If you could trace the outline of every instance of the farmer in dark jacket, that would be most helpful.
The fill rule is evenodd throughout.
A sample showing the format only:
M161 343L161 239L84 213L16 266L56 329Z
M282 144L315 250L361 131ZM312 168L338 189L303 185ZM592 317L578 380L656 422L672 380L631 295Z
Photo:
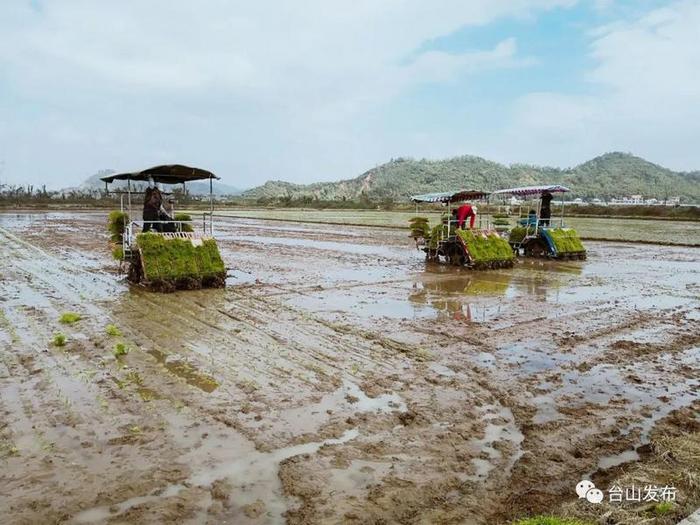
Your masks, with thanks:
M144 199L143 218L144 223L143 232L147 232L151 230L162 231L161 224L148 221L156 221L160 220L160 212L162 205L162 194L151 178L149 181L149 185L146 190Z
M541 197L540 220L540 226L550 226L551 210L551 202L553 198L552 194L548 191L544 191Z

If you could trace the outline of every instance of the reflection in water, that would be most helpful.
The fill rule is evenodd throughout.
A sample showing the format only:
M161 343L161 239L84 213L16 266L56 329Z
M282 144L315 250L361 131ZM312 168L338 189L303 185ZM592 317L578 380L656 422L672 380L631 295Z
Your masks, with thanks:
M413 283L412 291L408 300L415 305L429 305L438 312L438 317L445 316L450 318L469 322L485 320L500 312L500 300L497 304L483 305L478 305L469 299L481 296L505 296L511 284L512 275L511 271L494 271L486 272L447 267L439 264L427 264L425 273L417 275L418 280Z
M484 271L474 271L442 264L426 263L425 271L416 275L409 298L410 302L415 306L429 306L442 316L465 321L486 321L498 315L508 307L508 300L523 295L532 297L534 302L558 302L559 289L570 281L569 277L582 274L582 263L567 264L543 260L520 259L515 269Z

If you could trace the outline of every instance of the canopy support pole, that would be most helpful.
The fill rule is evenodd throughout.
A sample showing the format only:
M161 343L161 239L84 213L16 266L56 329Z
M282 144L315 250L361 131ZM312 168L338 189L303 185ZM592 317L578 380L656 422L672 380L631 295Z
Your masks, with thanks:
M447 227L447 236L449 239L450 235L451 215L451 210L450 203L448 200L447 206L448 210Z
M210 233L213 238L214 233L213 232L213 181L212 177L209 178L210 186Z
M561 213L560 224L560 228L563 228L564 226L564 211L565 203L564 198L564 194L562 191L561 207L562 205Z

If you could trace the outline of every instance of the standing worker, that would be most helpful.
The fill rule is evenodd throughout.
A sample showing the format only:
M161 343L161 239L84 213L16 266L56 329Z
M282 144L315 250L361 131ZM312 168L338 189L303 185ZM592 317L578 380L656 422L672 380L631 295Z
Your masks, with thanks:
M542 193L541 199L540 218L540 225L545 226L550 226L551 210L550 205L553 198L552 194L548 190Z
M144 200L143 217L144 224L143 231L144 233L151 230L162 231L162 225L159 223L150 221L160 221L160 212L162 205L162 195L159 189L154 182L152 178L149 177L148 186L145 192Z
M474 228L477 211L476 207L472 206L467 203L465 203L457 209L457 228L462 229L467 217L470 217L470 222L469 227L470 229Z

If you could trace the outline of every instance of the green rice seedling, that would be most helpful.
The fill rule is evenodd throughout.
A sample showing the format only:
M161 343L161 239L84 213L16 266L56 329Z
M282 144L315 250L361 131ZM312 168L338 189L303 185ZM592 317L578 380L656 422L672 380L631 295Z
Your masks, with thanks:
M438 224L433 227L430 233L428 244L428 247L433 250L437 249L439 242L446 238L447 238L447 224Z
M108 224L107 228L110 234L111 241L115 243L121 244L124 230L129 221L129 216L127 213L116 210L110 213L108 217Z
M222 285L226 282L226 269L215 240L207 239L196 245L188 239L166 239L158 234L145 233L137 236L145 278L152 288L165 290L174 289L189 289Z
M507 241L493 233L486 235L470 230L457 230L456 233L462 240L466 246L473 261L477 263L489 263L499 261L512 261L514 258L514 253Z
M19 456L19 448L12 442L5 439L0 439L0 457L9 456Z
M118 337L122 335L122 334L118 327L113 324L108 324L105 330L106 334L112 337Z
M60 333L55 333L51 341L52 345L57 347L61 347L65 346L67 340L66 336L62 333L58 332Z
M191 215L184 213L177 213L173 216L175 221L180 221L184 222L180 225L181 231L186 232L192 232L194 231L193 227L191 223L188 222L192 220Z
M656 504L653 509L654 514L658 516L663 516L670 513L674 510L674 503L671 501L665 501Z
M130 384L134 384L139 386L143 385L143 380L139 374L137 373L139 372L132 371L128 371L125 377L126 382Z
M552 240L558 253L577 253L586 252L577 233L575 230L568 228L554 228L547 231Z
M430 236L430 228L428 218L424 217L414 217L409 220L409 228L411 231L411 237L422 237L426 238Z
M75 312L65 312L59 317L59 322L63 324L74 324L82 319L81 315Z
M427 361L432 359L433 357L430 351L424 348L419 348L415 350L415 356L417 360L422 361Z
M126 355L129 353L129 349L127 345L124 343L120 342L115 345L114 350L114 356L118 358Z

